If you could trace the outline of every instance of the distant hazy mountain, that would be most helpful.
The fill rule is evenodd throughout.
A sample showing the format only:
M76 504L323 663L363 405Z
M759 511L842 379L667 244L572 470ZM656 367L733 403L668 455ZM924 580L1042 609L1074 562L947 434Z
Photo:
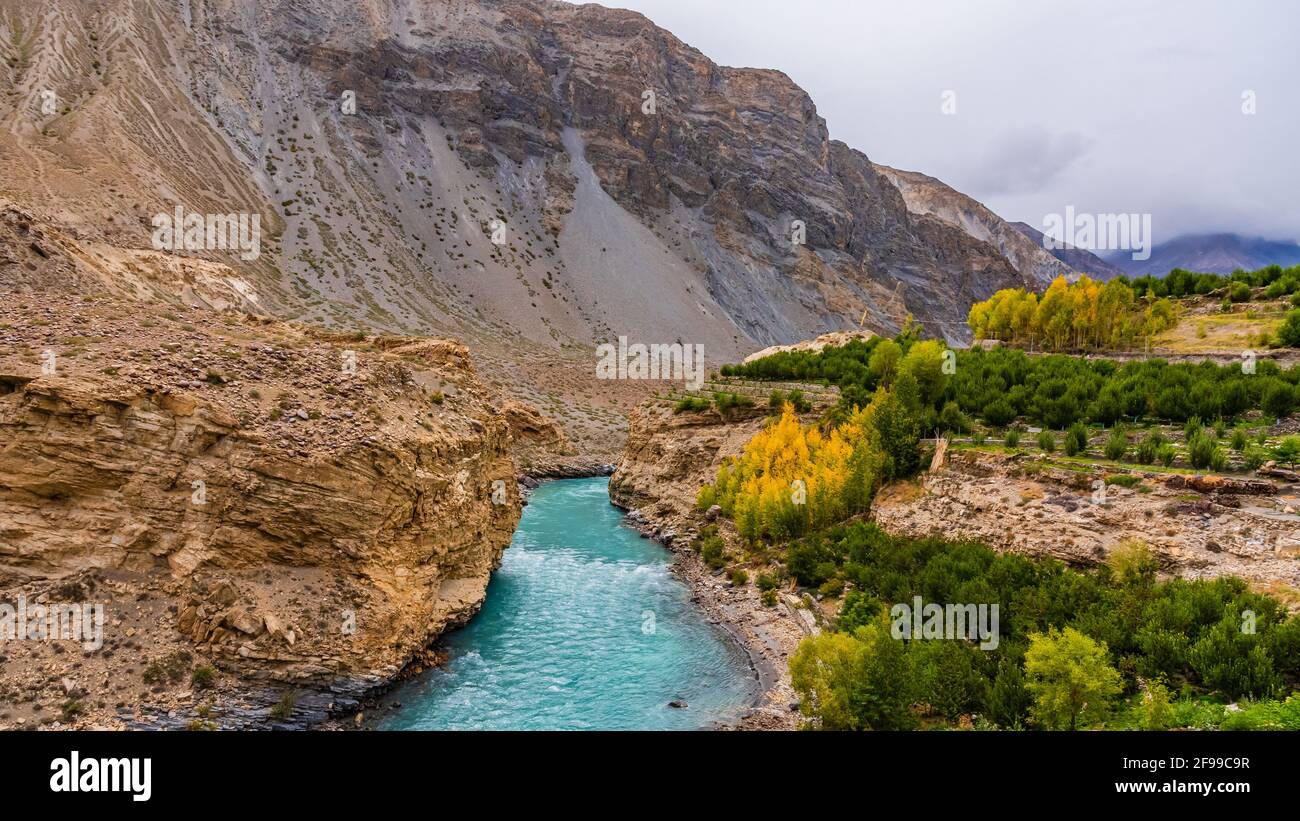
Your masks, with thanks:
M1164 275L1175 267L1198 272L1228 274L1238 268L1253 270L1273 264L1287 266L1300 263L1300 245L1293 241L1276 241L1230 233L1186 235L1154 246L1150 259L1134 261L1128 251L1115 252L1107 255L1109 260L1133 275Z
M1045 251L1072 268L1096 280L1108 280L1125 273L1124 269L1120 268L1089 251L1070 246L1060 249L1046 249ZM1044 248L1044 234L1029 224L1022 222L1016 222L1011 225L1034 242L1040 248Z

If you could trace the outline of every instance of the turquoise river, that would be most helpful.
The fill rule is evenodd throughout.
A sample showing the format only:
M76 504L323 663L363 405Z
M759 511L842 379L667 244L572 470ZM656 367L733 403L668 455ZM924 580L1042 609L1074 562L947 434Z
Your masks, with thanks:
M744 654L691 602L688 587L670 572L670 552L624 525L622 513L609 503L606 478L551 481L535 489L501 566L490 582L484 607L468 626L445 637L440 648L450 655L446 663L400 686L385 701L392 706L376 724L382 729L427 730L478 729L696 729L733 718L751 699L758 684Z

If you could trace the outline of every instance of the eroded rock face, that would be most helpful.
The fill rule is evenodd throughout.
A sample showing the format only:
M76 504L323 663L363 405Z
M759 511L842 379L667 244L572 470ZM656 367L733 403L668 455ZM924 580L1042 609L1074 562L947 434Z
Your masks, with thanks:
M1017 227L1003 220L979 202L952 189L936 179L920 173L900 170L876 164L875 168L898 188L909 210L917 214L930 215L964 231L975 239L994 245L1025 279L1041 290L1060 275L1077 280L1079 272L1052 254Z
M465 323L482 330L503 329L543 343L604 341L621 333L700 342L718 359L859 325L893 333L910 311L935 335L963 340L968 306L1004 287L1038 285L1042 273L1008 261L1003 248L935 217L910 211L900 191L863 153L833 139L809 96L780 71L723 67L633 11L533 0L479 0L455 3L333 0L229 0L157 7L112 0L91 11L77 0L13 6L0 52L0 89L58 89L58 112L36 115L26 92L0 100L0 151L6 158L6 194L38 221L74 239L75 274L82 285L118 294L231 304L330 323L342 312L393 332ZM266 236L256 261L216 252L195 252L202 266L149 253L152 217L178 205L199 213L257 213ZM31 282L33 273L0 261L0 281ZM505 245L486 241L494 218L509 226Z
M0 591L3 601L59 594L70 583L89 578L95 591L80 594L107 606L106 644L112 649L126 634L150 656L180 647L239 677L322 684L350 677L379 681L397 672L442 632L476 612L520 513L507 420L470 370L462 347L442 340L323 341L306 329L197 311L138 322L139 306L102 300L51 300L5 295L0 311ZM23 659L38 666L43 646L18 642L5 674L22 676Z
M705 518L694 509L700 486L714 480L725 459L740 455L745 445L770 419L768 410L756 407L735 409L726 420L714 408L701 412L673 413L671 404L653 399L635 408L629 416L629 433L623 454L610 478L609 493L614 504L633 511L633 517L640 526L670 543L677 540L687 543Z

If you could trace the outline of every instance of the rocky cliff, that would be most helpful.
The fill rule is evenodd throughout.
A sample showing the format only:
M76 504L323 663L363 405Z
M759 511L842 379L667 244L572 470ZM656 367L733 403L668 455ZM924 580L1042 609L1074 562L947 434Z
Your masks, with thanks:
M639 516L660 531L684 532L692 524L696 497L701 486L715 477L718 469L727 458L739 455L748 441L759 431L769 418L765 409L739 408L726 420L712 409L703 412L674 414L670 404L650 400L631 413L628 439L623 454L610 479L609 490L612 501L621 507L638 510Z
M185 308L144 318L130 304L107 299L6 296L0 303L0 602L95 602L105 607L104 650L83 654L72 642L7 642L0 688L0 726L60 719L52 706L70 700L61 721L109 726L138 720L146 704L191 717L198 706L245 698L250 680L334 691L342 697L393 677L443 631L475 613L521 512L506 416L476 378L463 345L423 338L334 336L282 323ZM218 671L212 694L190 687L190 668L207 665ZM88 690L101 701L78 700ZM74 652L76 664L56 657Z
M979 202L951 188L935 178L916 172L900 170L877 164L876 169L898 188L909 210L917 214L932 216L962 231L976 239L993 245L1034 289L1041 290L1060 275L1076 280L1078 272L1014 225L1003 220Z
M550 346L606 340L617 335L697 342L718 362L762 346L860 326L892 332L910 311L935 334L962 340L967 306L1002 287L1040 283L996 244L908 206L898 188L860 152L831 138L810 97L778 70L724 68L635 12L538 0L262 0L196 0L187 3L0 0L0 156L5 157L4 195L77 247L79 286L200 305L214 295L177 286L196 277L215 286L217 299L243 307L328 324L424 333L482 334ZM152 217L180 206L195 214L258 214L265 235L257 258L211 249L159 255L151 250ZM0 277L31 286L31 275L0 268Z

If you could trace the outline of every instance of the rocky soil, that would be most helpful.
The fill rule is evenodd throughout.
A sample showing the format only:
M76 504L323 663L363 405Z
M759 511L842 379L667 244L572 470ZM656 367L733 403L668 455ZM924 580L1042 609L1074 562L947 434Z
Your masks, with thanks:
M962 450L949 452L944 465L912 482L898 483L882 491L873 505L872 516L885 529L914 536L935 535L976 539L1002 550L1056 558L1077 566L1097 565L1114 548L1131 538L1147 542L1168 574L1197 579L1235 574L1300 605L1300 487L1270 480L1160 473L1145 473L1140 487L1105 486L1104 498L1094 494L1105 473L1049 468L1033 457Z
M347 708L357 694L389 679L421 657L434 637L474 614L518 520L520 505L511 453L511 420L527 435L555 434L525 407L505 405L479 383L463 346L446 340L380 336L346 338L302 326L198 309L154 309L106 298L5 295L0 300L0 602L82 602L104 606L103 648L89 651L72 641L6 641L0 654L0 726L241 726L301 720L306 715ZM210 683L193 671L204 666L215 671Z

